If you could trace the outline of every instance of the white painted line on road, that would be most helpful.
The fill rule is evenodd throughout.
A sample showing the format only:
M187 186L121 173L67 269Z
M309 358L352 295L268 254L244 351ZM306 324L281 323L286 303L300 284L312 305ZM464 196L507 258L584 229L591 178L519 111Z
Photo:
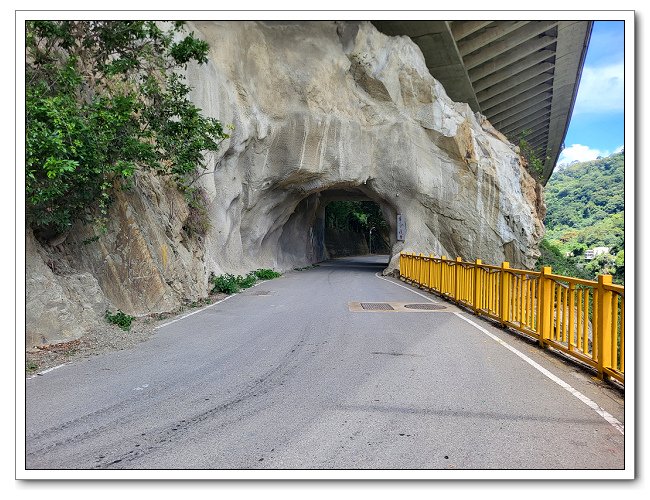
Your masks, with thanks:
M209 305L191 312L154 328L156 330L170 325L176 322L198 313L221 303L237 295L238 294L234 294L228 296L221 300Z
M473 321L466 317L461 312L454 312L458 317L469 323L482 332L512 352L532 366L554 382L558 384L596 412L622 434L624 435L624 424L623 424L593 401L583 394L561 379L534 361L533 360Z
M71 363L72 362L68 362L42 371L32 376L27 378L27 380L32 379L45 374L52 371L67 365Z
M242 292L240 292L230 295L229 295L221 300L191 312L168 322L158 326L153 329L156 330L165 327L190 316L203 311L214 306L219 304L237 295ZM248 288L253 288L270 280L264 280L257 283Z
M379 278L392 284L408 290L424 298L429 301L434 303L438 303L437 301L430 298L412 289L412 287L405 286L394 282L394 281L390 280L379 275L379 272L374 275Z

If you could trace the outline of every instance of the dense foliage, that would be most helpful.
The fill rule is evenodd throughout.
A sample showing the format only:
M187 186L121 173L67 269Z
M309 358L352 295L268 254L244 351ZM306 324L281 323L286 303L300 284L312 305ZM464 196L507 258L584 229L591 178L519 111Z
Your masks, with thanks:
M373 201L347 201L343 200L329 203L326 208L325 217L326 227L342 234L349 232L357 233L367 244L370 252L386 252L390 248L389 237L390 228L383 216L380 206Z
M127 187L137 169L147 169L170 177L185 192L190 202L197 199L192 183L204 165L204 151L217 151L221 141L228 136L216 119L203 117L198 109L187 97L190 89L177 71L192 61L207 62L208 45L191 34L185 36L182 22L162 23L139 21L34 21L27 23L26 48L26 203L28 223L38 232L63 233L77 220L100 221L105 217L113 189Z
M328 227L340 230L348 230L361 233L367 233L373 227L378 230L388 228L380 208L376 203L369 201L335 201L327 205L326 210L326 225Z
M593 276L585 270L578 267L574 259L565 256L558 247L551 243L545 238L541 243L539 249L541 254L537 262L537 268L539 271L543 267L550 266L554 273L583 279L593 279Z
M572 164L562 169L556 170L549 180L545 192L547 214L545 219L547 247L555 247L562 256L570 253L569 260L582 268L591 280L598 274L613 274L616 281L622 282L624 275L624 153L618 153L607 157L588 162ZM584 261L583 256L585 250L599 246L610 247L610 255L602 255L591 261Z

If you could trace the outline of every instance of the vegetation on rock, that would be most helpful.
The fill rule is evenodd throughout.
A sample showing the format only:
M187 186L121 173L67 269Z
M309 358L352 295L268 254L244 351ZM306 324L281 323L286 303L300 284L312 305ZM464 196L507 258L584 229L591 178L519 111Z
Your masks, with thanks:
M26 27L26 206L28 223L38 234L51 235L66 232L77 220L98 222L103 227L113 188L128 188L137 170L149 170L172 178L181 190L188 191L204 165L204 152L217 150L227 136L218 120L202 116L200 110L188 100L189 88L180 72L190 61L207 62L208 44L184 32L183 22L166 23L138 21L29 21ZM200 232L205 230L199 211L189 231ZM196 202L197 196L189 190L188 200Z
M518 143L521 155L525 161L525 165L529 173L538 180L541 179L544 169L545 162L549 160L549 157L544 158L540 150L535 148L528 142L531 132L530 130L526 130L520 134Z

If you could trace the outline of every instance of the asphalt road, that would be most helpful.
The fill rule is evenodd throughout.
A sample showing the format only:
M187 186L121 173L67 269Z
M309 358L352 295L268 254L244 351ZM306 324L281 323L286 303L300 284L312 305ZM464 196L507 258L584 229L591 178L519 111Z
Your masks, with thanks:
M623 396L598 382L588 374L538 349L535 345L424 292L445 309L433 311L409 312L352 311L350 302L431 303L398 280L377 277L386 258L368 257L331 260L313 269L285 274L159 329L155 335L135 347L75 362L26 381L26 469L618 469L624 466L623 433L576 396L459 315L464 316L538 363L623 423Z

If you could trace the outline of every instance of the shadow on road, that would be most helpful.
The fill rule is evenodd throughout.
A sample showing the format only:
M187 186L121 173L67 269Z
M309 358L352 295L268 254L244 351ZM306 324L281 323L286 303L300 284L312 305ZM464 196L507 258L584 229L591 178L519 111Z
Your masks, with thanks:
M372 255L352 256L336 258L325 261L318 264L319 267L325 267L329 269L335 268L338 270L345 270L366 271L374 273L385 270L390 260L390 255L374 254Z

